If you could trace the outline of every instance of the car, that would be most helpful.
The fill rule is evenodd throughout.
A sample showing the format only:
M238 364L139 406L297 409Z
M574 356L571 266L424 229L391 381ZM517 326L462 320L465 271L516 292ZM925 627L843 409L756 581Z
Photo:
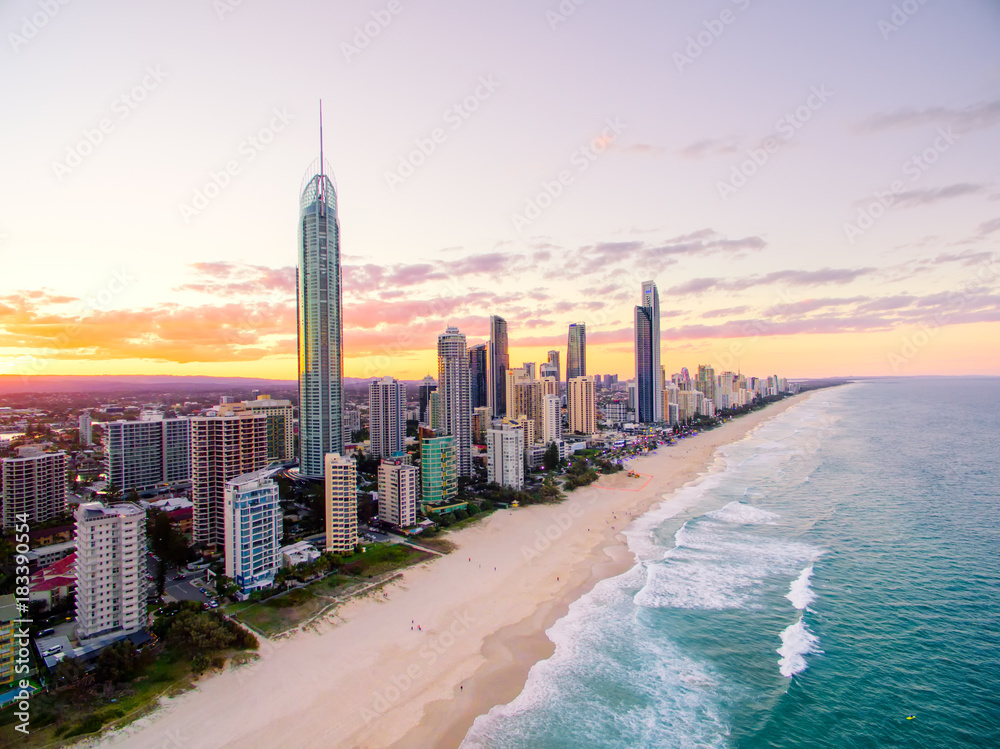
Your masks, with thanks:
M43 637L53 635L55 631L53 628L47 628L38 632L37 637Z

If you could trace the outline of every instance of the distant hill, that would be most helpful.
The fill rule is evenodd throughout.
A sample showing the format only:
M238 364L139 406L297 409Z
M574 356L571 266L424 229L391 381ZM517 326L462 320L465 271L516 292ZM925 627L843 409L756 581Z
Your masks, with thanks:
M154 375L61 376L51 375L23 376L19 375L0 375L0 395L19 393L88 393L160 390L178 392L198 392L232 390L243 391L257 389L266 392L270 389L287 389L297 387L297 381L232 377ZM345 388L353 389L364 386L372 378L358 378L346 377Z

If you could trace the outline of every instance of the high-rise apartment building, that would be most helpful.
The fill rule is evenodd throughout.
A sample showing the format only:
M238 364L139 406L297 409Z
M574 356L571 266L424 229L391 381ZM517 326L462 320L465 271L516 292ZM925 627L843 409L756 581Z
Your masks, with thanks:
M300 471L304 477L322 477L324 473L324 456L329 453L343 453L345 443L342 418L343 402L343 336L341 259L336 187L332 179L332 172L323 158L322 117L320 123L320 157L307 172L300 198L297 287Z
M223 416L240 411L262 414L268 416L267 429L267 456L269 461L290 461L294 456L293 406L289 400L271 398L269 394L258 394L255 400L220 404L216 409L218 415Z
M503 412L509 417L516 417L523 414L528 415L527 400L530 396L530 379L523 368L512 368L507 370L505 380L505 392L506 404Z
M193 542L211 546L222 545L225 541L224 507L226 483L236 477L255 472L267 466L267 415L240 411L227 416L195 417L191 419L191 452L193 519Z
M186 418L160 419L118 421L103 423L104 466L109 484L114 484L123 492L152 490L165 485L186 484L191 478L190 447L190 420Z
M586 323L580 323L570 324L568 332L568 346L566 372L567 386L571 379L583 376L587 374L586 359Z
M642 295L641 304L635 307L635 358L637 391L636 398L636 420L640 423L655 423L663 420L663 392L662 371L660 361L660 313L657 287L653 281L645 281L642 285Z
M327 454L324 461L326 512L326 551L343 554L352 553L358 543L357 522L357 471L355 459L337 454Z
M417 523L417 508L420 492L420 470L401 459L391 459L381 461L378 472L379 512L379 521L401 528L411 527Z
M455 438L456 459L459 476L470 476L472 472L471 443L471 403L470 399L468 359L466 345L466 337L456 328L450 327L438 337L438 390L441 419L440 428Z
M473 409L489 405L488 391L489 362L488 351L488 344L484 343L468 348L470 377L471 399L471 405Z
M428 424L431 429L437 430L443 428L443 417L441 405L441 394L436 391L429 393L428 416Z
M472 417L472 438L474 445L485 445L485 434L491 423L491 419L488 406L482 406L474 409Z
M418 386L419 422L423 424L431 424L431 417L428 410L430 401L430 396L437 388L437 384L431 376L427 374Z
M4 458L0 463L0 503L2 507L2 524L5 529L20 523L19 516L26 516L29 524L43 523L64 514L67 508L67 456L65 452L46 453L39 447L31 445L19 446L17 457Z
M581 434L592 434L596 432L596 399L594 383L590 377L583 376L570 379L567 397L569 431Z
M557 442L562 439L563 432L562 427L562 416L561 397L557 395L544 395L542 401L542 417L541 440L546 445L552 442Z
M433 430L423 428L419 430L421 463L420 468L422 501L431 503L442 502L453 499L457 494L457 470L453 435L437 436Z
M380 380L374 380L369 383L369 427L372 455L377 458L388 458L403 452L406 427L405 409L406 405L406 388L405 383L400 382L391 377L385 377Z
M557 350L551 350L547 352L547 360L546 364L555 370L548 375L544 372L540 372L542 377L549 376L554 376L558 382L560 379L560 352Z
M503 417L506 413L506 372L510 367L507 323L504 318L494 315L489 318L490 336L488 344L488 403L493 417Z
M146 620L146 511L134 504L125 503L107 507L98 501L79 504L75 512L76 568L76 613L77 635L83 639L114 630L133 632L144 628Z
M716 398L716 381L714 369L711 365L699 365L695 385L697 389L703 394L705 398L715 402Z
M523 369L528 380L532 380L536 379L536 374L537 370L536 363L532 362L526 362L522 364L521 370Z
M92 420L90 412L83 412L78 418L78 422L79 440L82 445L87 446L91 445L93 440L92 435Z
M272 587L276 573L281 567L282 512L280 507L278 485L268 477L266 469L236 477L226 482L224 498L224 539L226 575L239 587L241 597L245 598L254 591Z
M525 445L526 441L522 427L506 422L500 429L488 429L487 434L487 467L488 481L511 489L520 490L524 488Z

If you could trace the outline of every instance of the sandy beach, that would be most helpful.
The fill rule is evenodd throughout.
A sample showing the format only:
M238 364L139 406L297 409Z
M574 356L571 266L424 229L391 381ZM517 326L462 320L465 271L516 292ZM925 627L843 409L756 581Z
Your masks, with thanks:
M621 533L631 520L710 468L716 447L741 439L756 426L808 396L799 395L631 462L630 467L642 475L637 479L619 473L573 493L561 504L499 511L478 524L447 536L459 547L455 552L408 570L382 594L350 602L325 621L288 638L261 642L260 660L204 678L195 689L166 701L158 711L91 745L140 748L277 747L449 748L459 746L476 716L513 699L521 690L531 666L553 652L545 630L599 580L623 572L634 563ZM674 514L690 509L677 499Z

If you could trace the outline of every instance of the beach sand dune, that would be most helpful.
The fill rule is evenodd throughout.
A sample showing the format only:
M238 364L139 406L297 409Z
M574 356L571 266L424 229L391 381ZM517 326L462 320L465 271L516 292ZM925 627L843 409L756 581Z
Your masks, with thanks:
M194 749L224 747L344 747L401 749L458 746L477 715L517 697L533 664L553 653L544 631L599 580L624 571L634 562L621 534L628 522L709 468L716 447L742 438L763 420L773 417L805 396L797 396L632 461L629 467L642 475L637 480L621 473L574 492L561 504L498 511L479 524L449 535L458 550L408 570L382 594L349 602L328 619L290 637L262 643L258 661L205 678L193 690L164 701L160 710L91 745L152 749ZM675 498L670 509L679 514L689 509Z

